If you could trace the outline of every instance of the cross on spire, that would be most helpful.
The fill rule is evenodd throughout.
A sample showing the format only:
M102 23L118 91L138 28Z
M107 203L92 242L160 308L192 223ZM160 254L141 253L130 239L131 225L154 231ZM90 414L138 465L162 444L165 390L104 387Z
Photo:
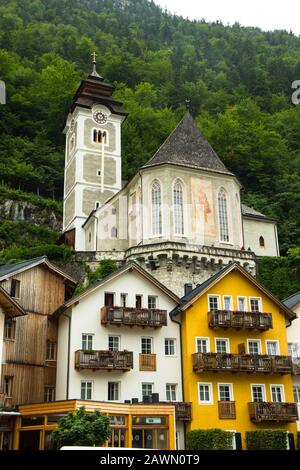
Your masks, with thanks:
M97 72L96 67L96 59L97 55L95 51L91 54L91 55L92 60L93 68L91 75L91 76L99 78L103 79L102 78Z

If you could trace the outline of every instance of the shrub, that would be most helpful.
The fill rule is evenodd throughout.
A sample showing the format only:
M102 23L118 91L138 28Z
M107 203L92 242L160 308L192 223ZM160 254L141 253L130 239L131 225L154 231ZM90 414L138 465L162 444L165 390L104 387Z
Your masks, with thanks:
M277 429L279 430L264 430L250 431L246 432L246 444L247 450L287 450L287 434L285 430Z
M108 416L102 414L98 411L91 413L86 412L85 408L81 407L80 409L69 413L66 417L62 418L59 422L58 428L53 431L51 437L53 442L59 447L67 445L72 446L102 446L109 437L110 435L110 420Z
M219 429L210 429L206 430L195 430L187 432L187 450L232 450L232 435L233 433Z

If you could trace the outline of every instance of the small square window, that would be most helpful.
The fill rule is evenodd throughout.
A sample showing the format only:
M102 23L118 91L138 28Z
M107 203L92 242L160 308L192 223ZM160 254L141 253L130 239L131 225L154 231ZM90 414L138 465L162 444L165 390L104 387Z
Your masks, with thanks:
M152 395L153 391L153 384L151 383L143 383L142 386L142 397L147 396L148 396Z
M109 336L108 339L108 347L109 351L119 351L120 347L120 337L118 336Z
M173 356L175 355L176 347L176 340L171 338L166 338L165 341L165 355L169 356Z
M155 309L157 306L157 297L155 296L148 296L148 308L151 309Z
M219 353L229 353L229 340L227 339L216 339L216 352Z
M176 401L177 399L177 384L166 384L166 400L169 401Z
M199 404L211 404L213 403L212 390L212 384L210 383L199 383L198 386L198 390Z
M111 401L118 401L119 399L119 391L120 393L119 386L119 382L108 382L108 400Z
M209 311L215 311L220 309L219 301L219 297L217 296L210 295L209 298Z
M251 354L261 354L261 345L259 340L248 340L248 353Z

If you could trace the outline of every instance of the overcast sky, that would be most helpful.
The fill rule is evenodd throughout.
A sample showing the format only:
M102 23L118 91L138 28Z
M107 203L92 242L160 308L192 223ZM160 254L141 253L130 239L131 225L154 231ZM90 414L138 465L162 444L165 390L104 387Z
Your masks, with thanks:
M295 34L300 35L300 0L204 0L154 0L155 3L167 8L171 12L192 19L199 19L203 18L208 21L222 20L224 24L237 22L245 26L257 26L264 30L285 29L289 31L292 30Z

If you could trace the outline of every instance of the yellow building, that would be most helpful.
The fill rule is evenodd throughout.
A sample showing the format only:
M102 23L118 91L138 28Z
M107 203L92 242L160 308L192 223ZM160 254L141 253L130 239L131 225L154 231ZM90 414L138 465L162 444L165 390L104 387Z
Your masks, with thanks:
M284 429L290 433L296 433L297 406L294 402L292 383L292 364L288 352L286 324L295 318L295 314L277 299L246 271L234 262L220 271L184 296L180 305L171 314L173 320L182 322L182 352L184 387L184 400L192 403L192 420L187 426L187 431L197 429L219 428L241 433L243 448L245 448L245 432L260 429Z

